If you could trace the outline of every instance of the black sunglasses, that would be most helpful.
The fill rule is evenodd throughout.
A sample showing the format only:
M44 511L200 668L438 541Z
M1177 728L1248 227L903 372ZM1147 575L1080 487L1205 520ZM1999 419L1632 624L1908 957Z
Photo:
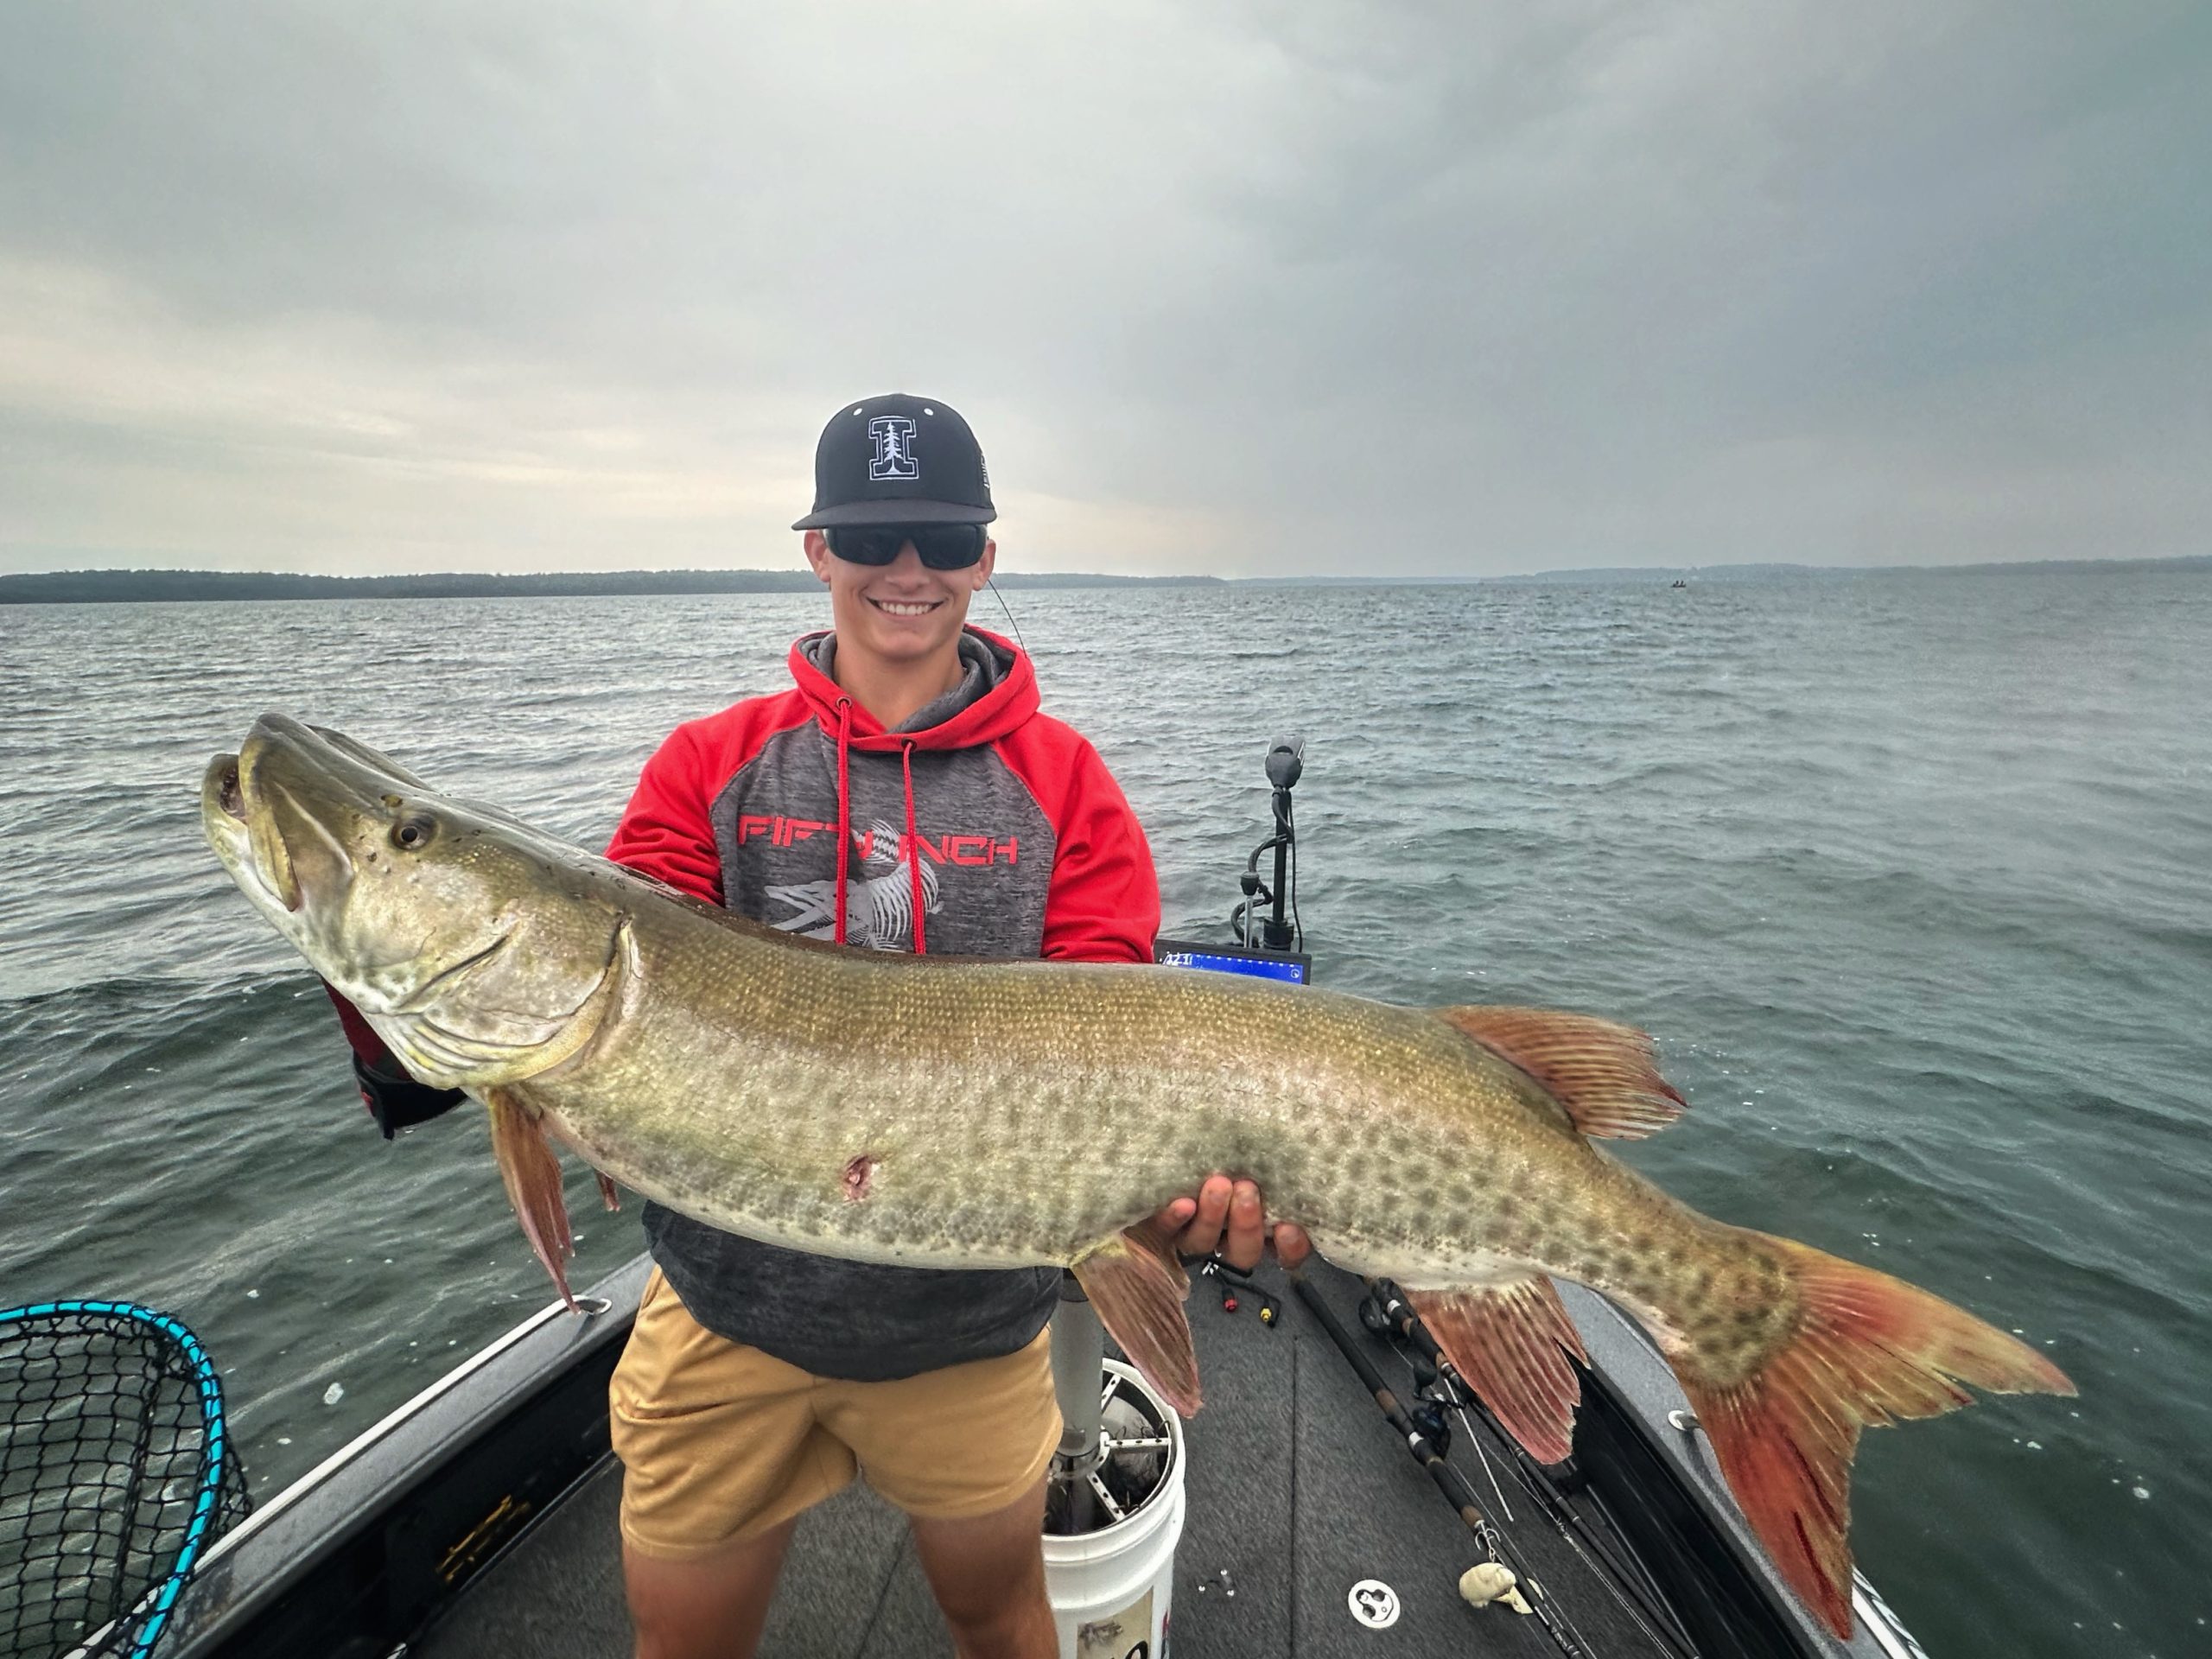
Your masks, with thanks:
M824 537L831 551L844 561L877 568L893 563L906 543L912 542L923 565L934 569L950 570L970 568L981 559L987 537L983 525L969 524L841 527L824 530Z

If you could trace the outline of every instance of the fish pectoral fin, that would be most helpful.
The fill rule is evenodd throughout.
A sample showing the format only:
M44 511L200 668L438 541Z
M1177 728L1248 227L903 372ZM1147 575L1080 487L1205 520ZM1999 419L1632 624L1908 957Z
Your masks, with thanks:
M620 1192L613 1180L603 1172L595 1170L594 1173L605 1208L609 1212L619 1212L620 1209Z
M1569 1357L1586 1363L1586 1352L1549 1278L1535 1275L1504 1286L1423 1290L1403 1286L1407 1298L1459 1374L1524 1449L1543 1464L1559 1463L1571 1452L1574 1413L1580 1398L1579 1378Z
M1192 1333L1182 1306L1190 1281L1172 1251L1155 1238L1128 1230L1074 1262L1072 1271L1104 1325L1143 1376L1182 1416L1193 1415L1202 1402Z
M566 1280L564 1264L574 1253L559 1163L543 1133L539 1114L507 1089L490 1088L481 1095L490 1117L493 1147L507 1196L535 1254L552 1278L563 1302L573 1311L578 1308Z
M1462 1006L1433 1011L1478 1044L1530 1076L1561 1106L1580 1134L1598 1138L1642 1139L1673 1122L1686 1109L1686 1102L1656 1070L1652 1039L1642 1031L1592 1016L1527 1007Z

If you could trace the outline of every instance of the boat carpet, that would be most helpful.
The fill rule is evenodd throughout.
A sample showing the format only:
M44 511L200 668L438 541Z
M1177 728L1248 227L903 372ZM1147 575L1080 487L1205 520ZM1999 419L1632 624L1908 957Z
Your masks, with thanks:
M1201 1280L1188 1303L1207 1402L1188 1432L1187 1516L1175 1567L1171 1647L1181 1659L1416 1659L1449 1654L1555 1656L1563 1650L1536 1618L1462 1601L1457 1580L1481 1555L1474 1539L1405 1447L1330 1338L1271 1267L1261 1275L1281 1309L1271 1329L1249 1304L1226 1314L1214 1287ZM632 1637L621 1590L615 1514L620 1470L609 1459L480 1575L444 1618L410 1649L410 1659L626 1659ZM897 1513L859 1484L804 1518L788 1560L760 1650L771 1659L950 1659L952 1647ZM1609 1657L1663 1653L1516 1482L1504 1446L1478 1422L1503 1502L1459 1431L1451 1452L1519 1555L1572 1623L1581 1651ZM1314 1280L1390 1382L1412 1387L1407 1363L1357 1324L1357 1281L1320 1268ZM1354 1621L1347 1599L1354 1584L1372 1578L1393 1588L1402 1608L1392 1628L1373 1630Z

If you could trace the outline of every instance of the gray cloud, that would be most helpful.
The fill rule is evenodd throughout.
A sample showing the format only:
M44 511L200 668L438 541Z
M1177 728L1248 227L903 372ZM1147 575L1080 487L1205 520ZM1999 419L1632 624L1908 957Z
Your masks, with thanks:
M142 562L352 569L790 563L813 432L840 397L902 385L958 403L991 450L1010 562L1042 568L1474 573L1585 563L1936 561L2206 551L2212 236L2202 162L2212 150L2212 16L2190 5L2059 5L1046 6L1013 3L715 9L560 6L17 8L0 16L0 569Z

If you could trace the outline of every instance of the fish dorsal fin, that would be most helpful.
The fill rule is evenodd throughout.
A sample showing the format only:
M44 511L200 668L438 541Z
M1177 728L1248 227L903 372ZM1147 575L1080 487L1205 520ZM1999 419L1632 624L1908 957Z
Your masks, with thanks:
M1122 1232L1074 1263L1072 1271L1104 1325L1146 1380L1183 1416L1193 1415L1200 1405L1199 1383L1192 1335L1182 1304L1190 1283L1176 1257L1155 1238L1135 1230Z
M1584 1347L1549 1278L1535 1276L1506 1286L1433 1290L1405 1289L1405 1295L1455 1369L1519 1443L1541 1463L1556 1464L1570 1455L1574 1410L1580 1401L1580 1380L1567 1356L1587 1363Z
M1687 1104L1656 1069L1652 1040L1642 1031L1592 1016L1526 1007L1466 1006L1433 1011L1471 1039L1528 1074L1552 1096L1581 1134L1591 1137L1634 1139L1651 1135L1681 1116Z
M546 1141L538 1113L508 1090L492 1087L481 1094L490 1118L493 1147L509 1200L537 1256L550 1275L564 1303L573 1311L578 1307L565 1279L565 1263L574 1253L558 1159Z

